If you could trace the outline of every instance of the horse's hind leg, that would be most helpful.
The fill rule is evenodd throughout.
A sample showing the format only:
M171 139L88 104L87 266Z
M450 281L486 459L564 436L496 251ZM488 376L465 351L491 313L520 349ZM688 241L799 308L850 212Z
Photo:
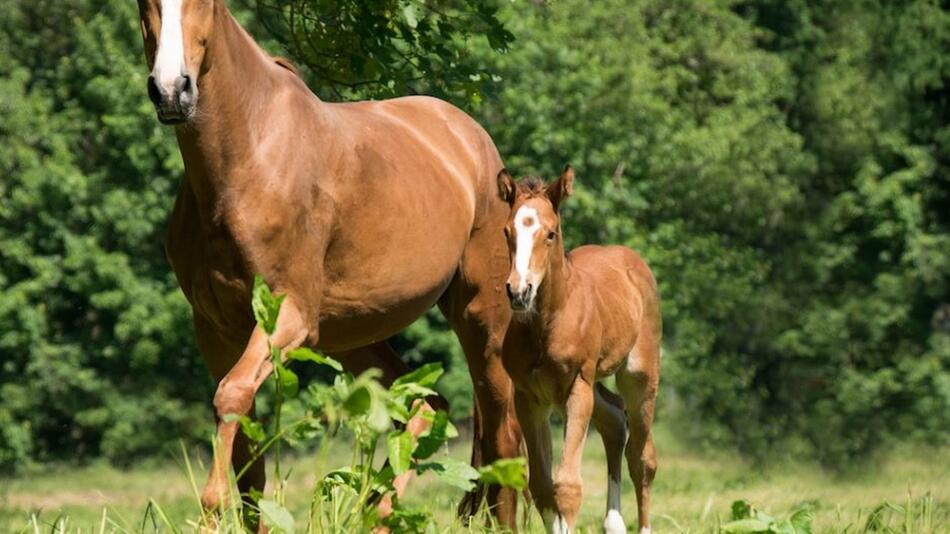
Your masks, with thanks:
M625 449L629 472L635 486L638 506L640 534L649 534L650 530L649 514L651 485L657 469L656 455L651 433L658 382L658 365L659 345L643 348L643 343L639 343L630 357L627 366L616 374L618 389L625 402L628 427L630 435Z
M606 534L626 534L626 527L620 512L621 496L621 484L623 453L627 438L623 399L609 390L601 383L596 383L594 391L594 398L595 402L592 421L603 441L608 465L608 485L607 508L603 529Z
M493 219L474 230L463 255L460 267L438 305L454 330L464 350L475 392L475 415L472 460L474 466L490 463L500 458L512 458L521 455L521 434L516 417L513 397L514 387L501 361L502 345L511 315L510 307L504 289L509 263L507 248L502 231L509 206L500 199L489 207L492 213L485 216ZM459 515L473 515L485 499L502 527L516 529L518 493L509 488L478 486L474 491L467 494L459 506Z
M380 382L387 387L391 386L395 379L411 371L411 369L394 349L386 342L379 342L368 346L333 355L338 360L342 363L347 371L357 375L370 368L375 368L382 371ZM423 416L423 412L441 409L448 410L448 403L442 396L427 398L418 415L408 421L406 427L416 438L428 427L428 423ZM401 497L412 476L412 471L408 471L396 477L393 483L397 497ZM378 508L380 517L386 517L392 513L392 500L388 493L378 504ZM377 528L375 532L382 532L386 529Z

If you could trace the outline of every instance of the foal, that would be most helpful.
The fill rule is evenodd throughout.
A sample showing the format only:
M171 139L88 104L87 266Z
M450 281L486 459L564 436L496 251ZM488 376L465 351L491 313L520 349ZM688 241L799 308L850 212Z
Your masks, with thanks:
M504 363L516 386L516 411L528 447L530 490L549 532L570 532L574 527L582 496L581 461L586 436L591 419L603 439L608 461L608 503L603 529L610 534L627 532L619 510L623 446L636 491L641 534L649 534L649 490L657 465L651 432L658 381L661 328L660 304L656 282L648 266L635 251L619 246L582 246L564 255L558 207L572 192L574 172L568 165L557 181L548 185L534 177L515 183L505 169L498 174L499 192L512 208L505 230L512 267L506 286L514 316L505 340ZM565 415L565 435L562 456L555 478L551 479L551 439L548 420L552 406ZM596 381L615 374L619 396Z

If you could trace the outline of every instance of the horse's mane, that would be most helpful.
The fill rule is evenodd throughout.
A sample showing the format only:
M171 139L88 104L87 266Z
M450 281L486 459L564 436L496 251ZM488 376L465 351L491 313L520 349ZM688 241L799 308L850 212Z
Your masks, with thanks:
M273 61L279 66L290 71L296 76L300 77L300 74L298 70L289 59L283 57L277 56L272 56Z

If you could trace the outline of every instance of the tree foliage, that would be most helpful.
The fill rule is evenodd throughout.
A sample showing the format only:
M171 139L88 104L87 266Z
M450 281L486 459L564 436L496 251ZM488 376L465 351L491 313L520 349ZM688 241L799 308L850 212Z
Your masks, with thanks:
M484 37L494 50L505 51L513 36L496 17L499 1L490 0L253 0L258 18L294 59L303 63L317 84L319 93L332 98L351 97L391 97L414 93L423 93L463 100L477 99L485 72L470 57L467 46L477 37Z
M505 15L519 43L497 62L501 81L479 112L514 171L552 174L570 160L578 170L578 195L566 205L566 232L573 243L618 241L639 249L655 269L662 289L666 340L663 364L666 410L686 435L765 456L785 442L813 452L830 465L868 451L894 437L940 438L950 426L950 341L947 263L950 259L947 155L948 13L933 2L679 2L560 2L541 7L521 4Z
M182 164L172 139L154 120L148 101L142 98L146 77L134 2L49 2L17 1L0 11L0 278L0 467L24 467L30 460L77 459L101 455L121 463L156 452L177 438L205 438L209 411L205 408L210 382L195 348L187 306L165 262L163 251L164 226L173 201Z

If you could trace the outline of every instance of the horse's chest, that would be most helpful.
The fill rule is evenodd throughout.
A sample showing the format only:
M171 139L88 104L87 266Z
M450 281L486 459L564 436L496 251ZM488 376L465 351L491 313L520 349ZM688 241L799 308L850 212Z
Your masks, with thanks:
M171 223L166 244L166 253L183 292L196 314L211 323L220 331L226 332L248 330L254 325L250 311L250 279L244 259L226 232L203 230L199 221L189 220L186 214L176 213Z

